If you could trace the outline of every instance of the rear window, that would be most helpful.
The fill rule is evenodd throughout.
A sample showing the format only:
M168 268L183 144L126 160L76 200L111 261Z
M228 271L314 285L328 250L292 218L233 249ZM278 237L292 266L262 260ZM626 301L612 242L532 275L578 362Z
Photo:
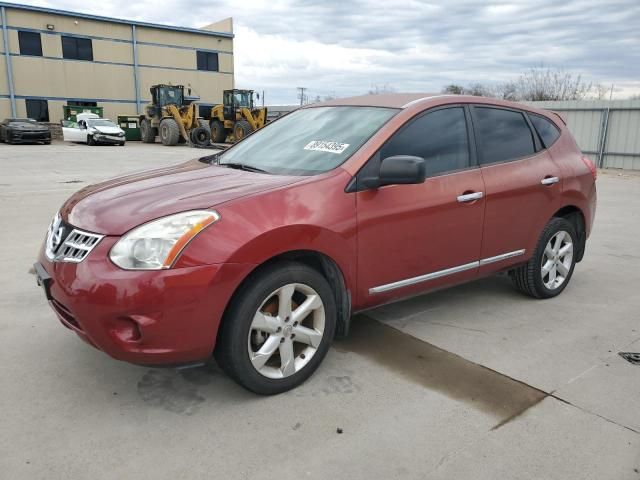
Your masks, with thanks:
M535 154L535 145L531 130L523 114L517 111L493 108L474 106L474 126L478 140L481 164L486 164L508 161Z
M529 117L543 143L544 147L548 148L557 140L560 135L560 131L553 122L540 115L529 113Z

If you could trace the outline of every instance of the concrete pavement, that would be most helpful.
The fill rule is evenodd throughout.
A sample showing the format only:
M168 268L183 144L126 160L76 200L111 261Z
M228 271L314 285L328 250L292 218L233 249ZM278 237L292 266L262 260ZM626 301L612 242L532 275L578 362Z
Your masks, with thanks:
M624 361L618 351L640 351L640 175L604 172L598 178L599 200L596 224L584 261L578 265L568 289L556 299L538 302L518 294L502 275L376 309L354 319L352 337L336 343L317 373L300 388L276 397L258 397L241 389L215 367L186 370L152 369L117 362L86 345L58 323L29 271L50 220L65 198L86 184L129 171L168 165L204 154L201 150L132 144L122 147L93 147L56 143L50 146L0 146L1 245L0 314L0 479L136 478L141 479L259 478L418 479L640 479L640 368Z

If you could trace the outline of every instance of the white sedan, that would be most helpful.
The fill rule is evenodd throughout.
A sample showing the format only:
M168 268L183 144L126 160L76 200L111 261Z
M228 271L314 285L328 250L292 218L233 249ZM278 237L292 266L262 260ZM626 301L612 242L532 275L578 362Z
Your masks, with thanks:
M109 119L97 118L80 119L76 122L68 121L62 121L63 139L64 141L88 143L88 145L105 144L114 144L122 146L125 144L125 132L116 124Z

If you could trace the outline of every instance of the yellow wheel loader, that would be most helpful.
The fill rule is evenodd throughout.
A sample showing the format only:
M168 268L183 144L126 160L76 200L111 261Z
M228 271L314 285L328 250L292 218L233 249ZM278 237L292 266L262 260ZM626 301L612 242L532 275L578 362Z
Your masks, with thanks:
M180 85L170 85L160 84L150 87L152 102L145 106L145 114L140 116L141 139L145 143L155 143L155 137L159 136L163 145L171 146L181 143L189 143L201 146L209 145L211 138L209 127L206 120L197 116L197 104L184 99L184 87Z
M261 128L266 124L267 118L267 107L254 108L253 99L253 90L246 90L234 89L223 91L223 104L212 107L210 124L211 138L212 142L217 143L223 142L227 140L234 142L240 140L252 132Z

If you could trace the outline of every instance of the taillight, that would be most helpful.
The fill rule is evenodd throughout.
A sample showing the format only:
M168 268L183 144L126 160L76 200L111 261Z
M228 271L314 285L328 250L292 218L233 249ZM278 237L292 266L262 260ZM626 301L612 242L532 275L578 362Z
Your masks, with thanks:
M597 169L594 163L591 159L584 155L580 158L582 158L582 160L589 169L595 181L597 178Z

